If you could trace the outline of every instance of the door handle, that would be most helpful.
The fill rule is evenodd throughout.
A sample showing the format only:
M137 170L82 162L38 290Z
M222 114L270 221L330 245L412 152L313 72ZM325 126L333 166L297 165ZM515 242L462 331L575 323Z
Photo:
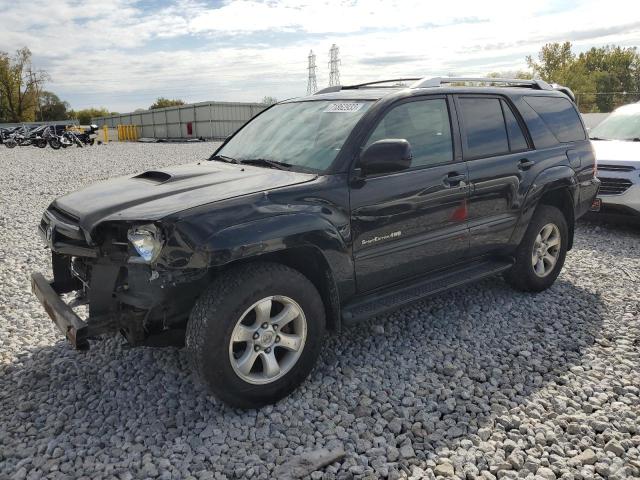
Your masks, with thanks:
M444 178L444 182L446 186L453 187L458 186L467 178L466 175L462 174L458 174L457 172L451 172Z
M526 159L521 159L518 164L518 168L521 170L527 170L531 168L535 163L534 161L529 160L525 158Z

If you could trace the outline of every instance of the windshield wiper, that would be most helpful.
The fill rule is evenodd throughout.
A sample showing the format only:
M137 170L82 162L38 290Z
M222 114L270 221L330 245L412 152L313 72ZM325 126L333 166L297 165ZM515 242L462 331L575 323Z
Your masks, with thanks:
M640 142L640 137L632 137L634 138L626 139L627 141Z
M259 165L282 170L291 170L292 165L287 163L278 161L261 158L254 159L243 159L239 160L239 163L259 166Z
M591 140L603 141L607 141L610 139L607 139L599 137L597 137L593 136L588 138Z
M240 163L238 160L231 157L226 156L222 155L214 155L210 157L210 160L220 161L228 163L232 163L236 164Z

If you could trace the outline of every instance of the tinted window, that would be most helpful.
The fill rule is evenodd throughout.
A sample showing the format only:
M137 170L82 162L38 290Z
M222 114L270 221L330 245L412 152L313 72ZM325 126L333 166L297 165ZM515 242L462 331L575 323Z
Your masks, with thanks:
M274 106L247 123L218 153L239 160L264 159L290 163L294 169L321 171L327 169L335 159L353 128L371 105L371 101L323 101L314 101L283 103Z
M413 154L412 167L437 164L453 160L452 139L447 104L445 99L433 99L404 103L393 108L387 112L375 129L368 141L367 145L382 139L395 138L407 139L411 145Z
M466 137L466 148L465 157L470 158L492 156L509 152L509 147L503 114L499 99L493 98L481 98L461 97L459 101Z
M528 149L528 144L520 126L512 110L506 102L502 101L503 110L505 117L505 121L509 138L510 150L516 152Z
M568 99L560 97L525 96L525 100L538 114L560 142L569 142L583 140L585 139L585 134L576 110L573 105Z

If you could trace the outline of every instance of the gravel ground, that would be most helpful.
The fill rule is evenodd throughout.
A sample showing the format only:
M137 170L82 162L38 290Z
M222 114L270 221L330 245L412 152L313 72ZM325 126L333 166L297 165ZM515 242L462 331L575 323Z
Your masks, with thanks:
M493 279L417 304L329 337L318 365L307 382L291 396L272 407L243 413L226 407L210 396L190 373L183 352L173 349L127 348L119 337L94 343L90 352L72 352L29 291L28 275L35 270L48 271L48 253L37 239L36 226L42 212L54 197L108 176L200 159L214 149L211 144L149 145L112 145L56 152L31 148L0 149L0 478L273 478L276 467L295 456L323 448L345 448L345 458L311 474L309 478L466 478L617 479L640 478L640 229L582 223L577 228L575 246L554 288L537 295L515 293L501 279Z

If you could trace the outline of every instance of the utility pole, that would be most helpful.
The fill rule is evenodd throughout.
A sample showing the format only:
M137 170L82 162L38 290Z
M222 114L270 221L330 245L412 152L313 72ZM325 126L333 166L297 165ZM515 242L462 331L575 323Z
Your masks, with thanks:
M314 94L318 90L317 86L316 69L316 56L311 49L308 58L308 79L307 94L310 95Z
M339 56L339 48L334 43L330 50L330 59L329 63L330 73L329 82L329 86L335 86L340 85L340 78L339 67L340 63Z

